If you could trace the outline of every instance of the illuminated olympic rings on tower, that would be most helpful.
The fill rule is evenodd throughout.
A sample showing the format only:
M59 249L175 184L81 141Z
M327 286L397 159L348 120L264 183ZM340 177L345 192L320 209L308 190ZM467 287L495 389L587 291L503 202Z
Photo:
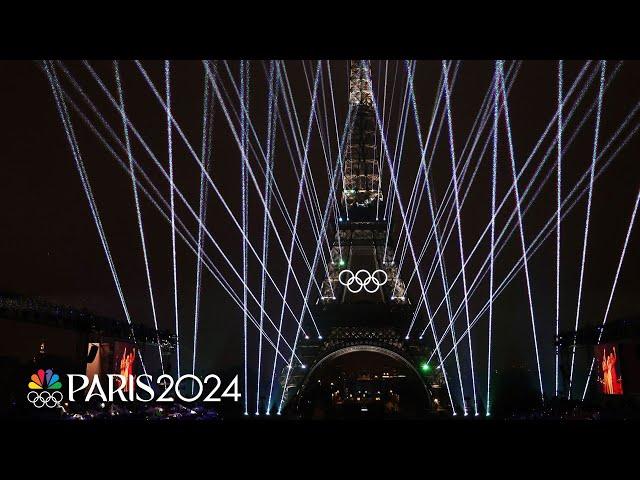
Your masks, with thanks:
M350 269L345 269L340 272L338 279L341 285L346 286L351 293L359 293L363 289L369 293L375 293L388 281L388 275L384 270L378 269L371 273L364 269L359 270L354 274ZM368 286L373 283L373 287Z

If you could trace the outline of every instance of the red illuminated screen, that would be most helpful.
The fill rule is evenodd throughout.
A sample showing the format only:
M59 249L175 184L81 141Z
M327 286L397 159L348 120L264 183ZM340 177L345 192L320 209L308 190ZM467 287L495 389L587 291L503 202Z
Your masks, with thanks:
M623 395L623 386L618 353L615 345L605 344L596 347L596 361L598 365L598 380L600 384L601 392L608 395Z
M129 383L129 378L133 376L136 357L136 350L134 346L128 343L120 342L115 342L114 361L114 367L115 373L122 375L125 379L125 384L124 391L128 391Z

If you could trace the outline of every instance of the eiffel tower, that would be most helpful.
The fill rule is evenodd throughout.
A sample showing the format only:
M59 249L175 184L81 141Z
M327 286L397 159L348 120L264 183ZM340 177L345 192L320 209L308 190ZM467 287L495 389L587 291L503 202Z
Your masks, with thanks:
M318 326L324 337L319 339L300 339L297 353L303 363L291 366L292 371L281 376L281 384L288 377L287 385L283 385L285 412L293 414L299 412L310 379L320 376L323 365L343 355L356 352L372 352L384 355L413 372L424 386L424 412L449 409L447 397L442 390L443 380L440 370L424 371L423 364L431 352L422 340L404 338L414 309L406 293L406 287L393 260L393 239L388 237L390 226L386 220L381 220L385 206L380 184L379 155L376 144L376 118L373 103L370 62L366 60L352 60L350 64L349 101L352 118L347 135L342 174L343 182L340 198L340 222L332 243L328 276L322 282L320 295L312 309Z

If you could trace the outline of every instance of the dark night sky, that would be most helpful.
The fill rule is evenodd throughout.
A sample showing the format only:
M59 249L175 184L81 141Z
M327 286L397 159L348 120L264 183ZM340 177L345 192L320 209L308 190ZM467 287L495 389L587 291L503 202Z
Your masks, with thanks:
M1 290L89 309L97 313L119 318L124 317L46 77L35 62L2 62L0 80L4 168L0 180L3 220L0 238ZM72 119L132 318L151 326L152 320L130 179L74 112ZM601 323L640 178L638 159L640 143L634 136L595 184L585 273L581 323ZM524 61L509 98L516 162L521 167L557 108L557 62ZM203 275L200 339L201 373L239 367L242 361L242 313L206 271ZM499 370L514 364L525 364L535 382L535 366L525 279L522 271L495 303L495 366ZM553 233L529 262L545 389L550 393L553 385L553 336L555 325L555 237ZM174 329L170 226L145 197L141 202L160 327ZM162 164L167 167L166 116L133 62L120 64L128 114ZM459 156L492 77L493 62L462 61L452 96L453 126L456 152ZM196 152L201 152L203 69L201 62L172 61L172 97L174 114ZM586 201L586 194L562 224L561 329L572 328L575 316ZM211 175L234 213L240 219L240 155L219 105L215 108ZM599 146L604 146L640 98L640 62L625 62L604 95ZM465 253L469 253L490 218L490 147L461 212ZM191 366L195 286L195 256L178 239L179 318L183 339L183 369ZM638 231L633 233L609 319L639 314ZM207 226L237 268L241 268L241 237L212 191L209 196ZM591 160L595 119L592 114L565 155L564 193L571 189ZM177 185L197 212L200 169L174 130L174 166ZM414 79L423 136L432 111L440 73L440 62L418 62ZM121 138L122 121L81 62L64 62ZM291 216L294 212L297 187L286 145L279 127L276 143L276 177ZM251 118L262 142L266 131L266 80L262 62L251 63ZM524 219L526 240L530 241L555 210L555 172ZM399 182L405 208L419 162L416 130L410 113ZM301 61L285 62L303 135L307 125L310 97ZM451 175L446 123L437 142L432 176L438 206ZM394 97L390 99L396 61L389 61L387 109L391 103L390 148L394 150L406 75L403 63L399 64ZM339 131L343 128L347 104L347 61L330 62ZM320 141L315 126L311 139L310 160L322 208L327 196L327 179ZM486 385L487 325L486 315L474 330L473 337L479 391ZM500 122L498 170L498 202L512 182L504 121ZM251 185L249 235L258 253L261 249L263 209ZM496 263L496 282L501 281L521 252L517 231ZM168 200L169 186L138 142L134 140L133 153ZM285 259L272 233L268 266L281 289L286 271ZM431 224L425 198L412 236L418 252ZM459 253L455 229L444 252L449 278L459 271ZM111 62L91 62L113 95L116 91ZM327 70L324 77L332 156L335 160L336 143ZM165 89L161 62L145 61L144 66L162 95ZM209 242L205 249L240 295L241 287ZM487 236L468 266L469 284L488 252ZM312 257L315 247L305 209L300 232L308 256ZM488 283L485 279L469 304L473 317L487 300ZM565 62L565 91L571 85L584 62ZM521 183L521 192L553 138L548 135ZM268 288L267 309L276 321L281 310L274 289ZM259 296L260 269L252 258L249 269L250 287ZM63 86L86 113L91 112L58 68ZM433 307L443 298L438 274L429 291ZM271 208L287 248L291 238L276 207ZM580 105L591 105L598 93L597 74ZM381 98L380 61L371 61L374 86ZM197 224L181 204L176 211L195 235ZM308 272L297 254L294 263L302 285L306 287ZM578 357L578 387L581 392L588 358ZM564 136L568 138L587 109L579 107ZM289 298L294 311L300 311L300 296L292 284ZM436 249L431 244L422 267L424 276ZM452 296L455 308L463 297L459 281ZM446 324L446 311L443 307L437 315L440 333ZM473 158L473 167L489 131L485 129ZM253 365L257 341L254 330L249 338ZM287 338L293 339L293 318L286 316ZM225 89L233 91L225 69L221 69ZM542 169L543 179L556 154L555 149ZM403 268L405 280L411 274L409 254ZM394 211L394 231L400 231L400 214ZM410 291L414 304L419 297L415 280ZM638 123L634 115L621 139ZM265 365L271 366L273 349L267 349ZM455 370L452 356L446 365L452 378ZM497 220L498 232L508 217L502 213ZM238 82L238 62L229 63ZM460 351L467 367L466 339ZM607 63L607 77L613 72L616 61ZM424 329L426 315L422 315L416 328ZM597 65L592 63L577 90ZM512 196L505 205L510 213L514 205ZM460 316L456 327L461 331L465 318ZM109 137L119 155L124 154Z

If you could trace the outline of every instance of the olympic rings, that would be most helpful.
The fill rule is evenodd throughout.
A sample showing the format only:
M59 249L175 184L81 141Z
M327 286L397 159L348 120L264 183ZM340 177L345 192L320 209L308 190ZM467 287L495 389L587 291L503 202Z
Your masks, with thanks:
M344 286L352 293L359 293L364 288L365 291L369 293L374 293L378 291L382 285L386 283L388 279L388 275L384 270L378 269L371 273L364 269L359 270L354 274L349 268L341 271L338 277L339 282ZM351 288L354 283L358 286L355 288ZM373 282L373 288L368 287ZM347 280L342 276L346 274ZM381 279L383 275L384 280Z
M59 391L50 392L45 390L41 392L34 391L30 391L27 395L27 400L31 403L37 408L41 408L46 405L48 408L52 408L59 407L63 399L63 394Z

